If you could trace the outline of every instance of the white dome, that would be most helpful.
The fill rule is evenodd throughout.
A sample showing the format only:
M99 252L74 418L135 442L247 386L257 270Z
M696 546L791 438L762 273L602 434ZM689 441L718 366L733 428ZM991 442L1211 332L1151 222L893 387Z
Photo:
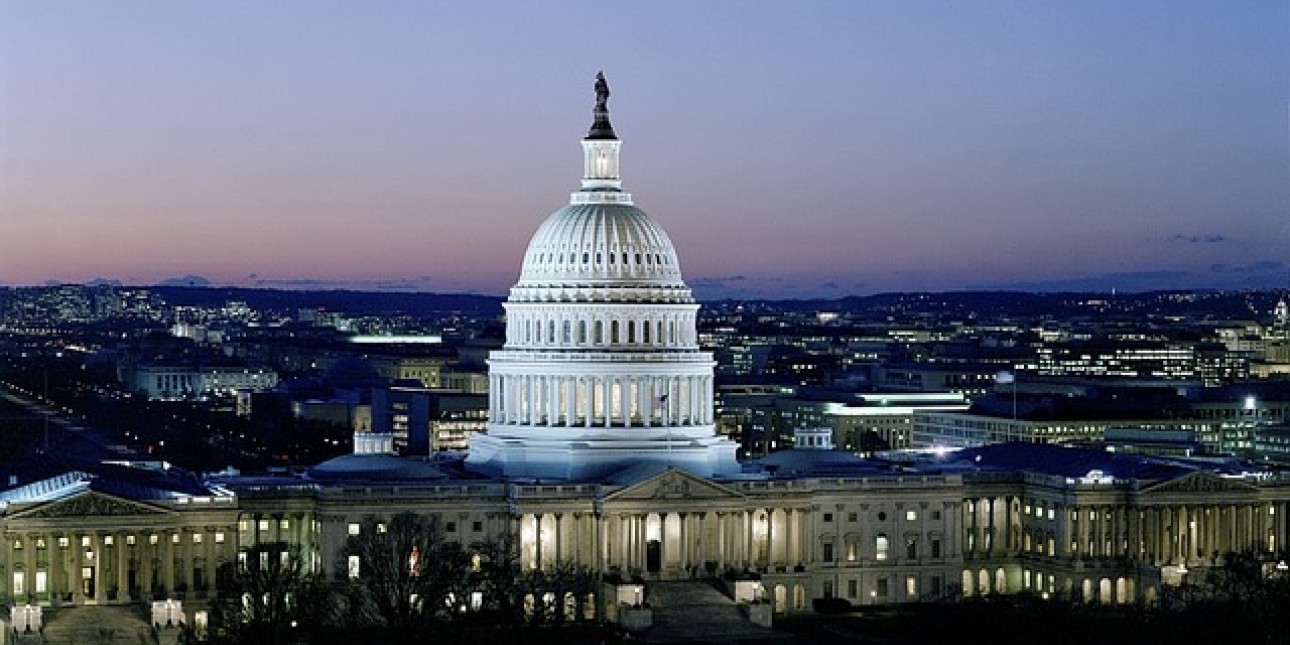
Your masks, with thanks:
M693 302L690 291L683 282L675 248L664 230L643 211L628 203L571 203L549 216L535 232L526 251L519 280L511 292L509 302L616 301L686 303Z

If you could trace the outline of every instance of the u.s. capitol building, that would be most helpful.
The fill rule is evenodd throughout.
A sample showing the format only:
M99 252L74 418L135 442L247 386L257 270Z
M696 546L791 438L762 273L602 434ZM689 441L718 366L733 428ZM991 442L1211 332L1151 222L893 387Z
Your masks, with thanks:
M582 141L584 166L581 188L534 233L507 302L507 342L490 359L490 422L463 456L435 460L395 457L388 437L358 434L354 454L330 460L298 476L228 476L199 479L166 468L47 460L4 474L0 588L14 604L48 605L129 603L174 598L200 602L214 595L218 568L260 542L296 544L312 567L330 573L342 566L341 549L369 515L390 516L406 511L437 516L450 538L471 544L508 535L518 543L523 566L538 568L569 560L634 588L641 582L719 578L751 581L740 595L763 595L777 612L810 611L814 598L843 598L854 604L885 604L994 592L1077 593L1107 603L1148 602L1189 570L1216 564L1225 552L1254 550L1274 564L1285 551L1290 483L1269 472L1232 462L1196 463L1030 444L1002 444L903 461L867 460L833 449L829 431L801 431L795 447L754 462L736 461L736 446L713 429L713 358L697 345L695 301L683 280L677 252L664 229L623 191L619 170L620 143L608 118L607 87L600 79L592 129ZM612 605L624 592L607 583L603 599Z

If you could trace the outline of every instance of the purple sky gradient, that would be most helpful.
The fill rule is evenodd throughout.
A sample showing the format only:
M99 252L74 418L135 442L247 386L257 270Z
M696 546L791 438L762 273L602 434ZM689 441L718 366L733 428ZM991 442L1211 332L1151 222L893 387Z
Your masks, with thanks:
M363 288L402 285L433 291L506 292L531 232L577 188L595 71L604 69L612 87L611 112L623 146L624 186L676 241L687 280L701 296L832 296L893 290L1244 287L1290 287L1290 2L751 2L294 2L28 2L0 0L0 285L107 278L140 285L193 273L218 284L284 286L306 281Z

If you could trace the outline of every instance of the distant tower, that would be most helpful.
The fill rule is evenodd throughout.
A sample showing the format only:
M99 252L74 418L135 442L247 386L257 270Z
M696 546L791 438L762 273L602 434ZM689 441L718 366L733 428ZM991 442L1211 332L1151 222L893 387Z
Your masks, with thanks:
M734 443L716 435L713 417L713 358L699 349L696 327L698 306L681 276L675 248L666 233L621 190L618 139L608 118L608 82L598 73L593 125L583 141L584 167L581 190L572 194L569 204L549 216L535 232L524 255L520 276L505 304L507 323L505 348L490 354L490 409L487 433L472 438L466 464L475 470L507 477L590 481L641 463L681 466L703 477L738 472Z
M1285 328L1290 325L1290 307L1288 307L1284 294L1275 307L1274 312L1274 325L1279 328Z

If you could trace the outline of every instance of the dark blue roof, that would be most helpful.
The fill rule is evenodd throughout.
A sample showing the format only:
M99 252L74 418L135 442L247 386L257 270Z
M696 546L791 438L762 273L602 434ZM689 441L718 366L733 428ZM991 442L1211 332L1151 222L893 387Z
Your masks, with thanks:
M997 472L1027 472L1068 477L1082 477L1096 469L1108 477L1154 481L1168 480L1194 472L1203 471L1235 474L1251 467L1223 462L1188 461L1180 459L1118 454L1100 450L1045 444L1013 442L995 444L948 453L939 463L956 469Z

